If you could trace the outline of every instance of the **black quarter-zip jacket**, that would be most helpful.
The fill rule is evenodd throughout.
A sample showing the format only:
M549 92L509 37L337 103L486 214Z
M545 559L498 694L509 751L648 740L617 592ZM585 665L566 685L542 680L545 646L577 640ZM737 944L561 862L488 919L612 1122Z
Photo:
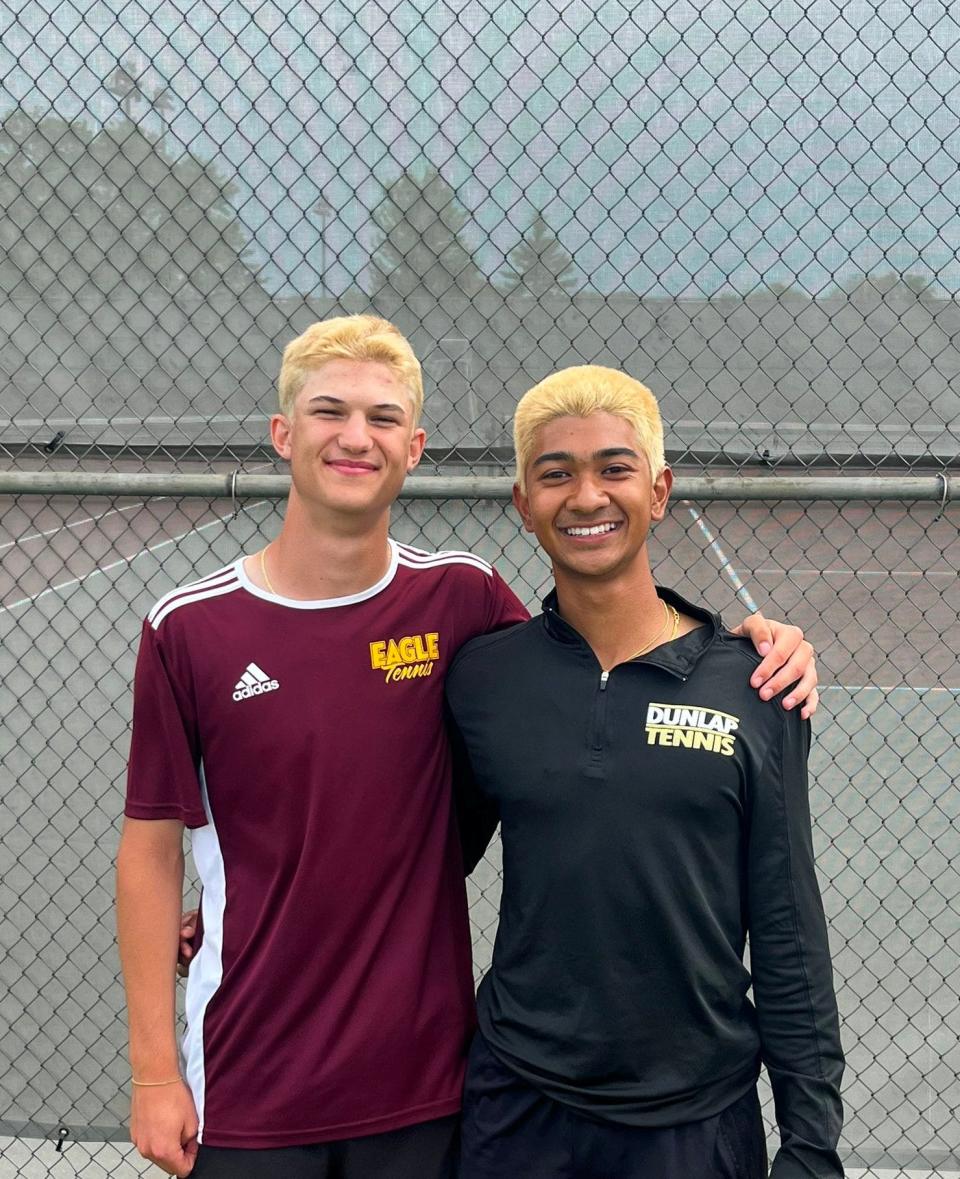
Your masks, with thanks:
M772 1081L782 1145L771 1172L775 1179L830 1179L844 1174L836 1150L842 1118L839 1090L843 1064L826 926L814 868L806 778L810 725L775 701L763 703L748 681L759 659L748 642L724 631L718 618L662 589L659 596L704 625L604 674L587 641L558 615L554 592L537 619L466 643L447 674L447 702L476 780L459 799L467 860L475 862L499 818L503 845L503 892L493 962L478 995L480 1028L496 1055L543 1093L591 1117L640 1126L676 1126L717 1114L754 1085L762 1056ZM748 932L751 966L743 965Z

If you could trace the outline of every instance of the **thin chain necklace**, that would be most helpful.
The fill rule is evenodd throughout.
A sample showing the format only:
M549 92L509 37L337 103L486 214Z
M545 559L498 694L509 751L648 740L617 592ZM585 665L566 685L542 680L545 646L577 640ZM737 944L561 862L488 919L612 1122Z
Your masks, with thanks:
M279 596L273 586L266 569L265 560L265 555L269 544L260 551L259 560L261 574L268 590L272 594Z
M664 623L656 634L651 640L630 656L628 661L635 659L647 653L660 642L672 619L673 625L672 631L669 642L677 637L679 627L679 613L675 607L668 604L661 599L664 610Z

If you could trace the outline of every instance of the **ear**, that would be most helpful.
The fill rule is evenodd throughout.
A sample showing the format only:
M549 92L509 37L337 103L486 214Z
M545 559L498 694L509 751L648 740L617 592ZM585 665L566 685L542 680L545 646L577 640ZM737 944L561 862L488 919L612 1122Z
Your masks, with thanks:
M517 511L520 516L526 531L530 532L534 531L531 514L529 508L529 501L527 496L520 488L519 484L515 483L512 490L512 497L513 503Z
M651 505L651 520L659 521L664 518L673 481L672 472L669 467L664 467L663 471L656 478L653 485Z
M270 434L271 442L275 450L280 457L289 461L292 449L291 444L291 424L288 418L282 414L273 414L270 419Z
M407 473L411 471L419 464L425 447L426 437L426 431L422 428L417 427L413 432L410 440L407 467Z

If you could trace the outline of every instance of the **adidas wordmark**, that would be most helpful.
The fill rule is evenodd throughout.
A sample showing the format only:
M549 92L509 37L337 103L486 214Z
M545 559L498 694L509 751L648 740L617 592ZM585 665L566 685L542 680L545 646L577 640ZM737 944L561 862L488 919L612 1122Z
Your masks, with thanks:
M276 679L270 679L256 663L250 663L237 684L233 693L234 702L260 695L278 689L280 685Z

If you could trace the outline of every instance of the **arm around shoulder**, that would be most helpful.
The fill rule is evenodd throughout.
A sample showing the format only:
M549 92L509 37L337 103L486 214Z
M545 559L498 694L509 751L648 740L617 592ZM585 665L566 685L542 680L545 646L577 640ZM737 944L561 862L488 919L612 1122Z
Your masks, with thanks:
M799 627L767 619L757 611L730 632L750 639L762 660L751 675L751 685L758 690L763 700L769 700L786 689L792 688L783 698L782 707L787 711L798 706L804 719L809 719L817 709L819 699L815 652Z

